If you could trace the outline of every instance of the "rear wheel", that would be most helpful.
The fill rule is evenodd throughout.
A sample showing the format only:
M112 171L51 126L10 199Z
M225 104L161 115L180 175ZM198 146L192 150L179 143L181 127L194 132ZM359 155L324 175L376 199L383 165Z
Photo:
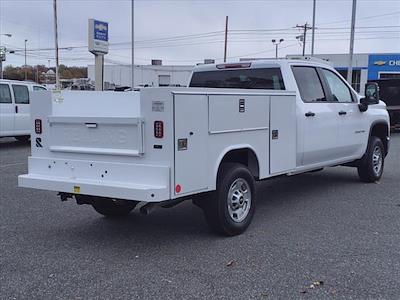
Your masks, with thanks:
M385 159L384 151L384 147L382 141L378 137L372 136L370 139L367 149L367 151L364 156L361 160L360 164L358 167L358 174L361 181L369 183L377 181L380 179L383 173L384 165L384 157Z
M23 136L15 136L15 139L18 141L22 142L26 142L30 140L30 136L29 135L25 135Z
M218 177L217 190L213 197L206 200L204 207L204 211L207 222L213 230L223 235L232 236L240 234L244 232L250 224L254 214L255 208L255 185L253 176L247 168L243 165L235 163L229 163L222 166Z
M119 217L128 215L136 206L138 202L136 201L132 201L112 199L106 198L94 197L91 204L95 210L97 212L105 216L110 217Z

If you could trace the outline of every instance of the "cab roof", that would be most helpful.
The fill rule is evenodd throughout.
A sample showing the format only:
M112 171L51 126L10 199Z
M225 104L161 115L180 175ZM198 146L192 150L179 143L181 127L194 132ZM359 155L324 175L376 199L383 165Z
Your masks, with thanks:
M329 63L320 59L304 57L299 58L274 59L253 60L236 62L231 63L213 64L209 64L199 65L194 68L192 72L217 71L221 70L234 69L242 69L265 68L281 67L284 65L306 65L324 67L332 67Z
M18 84L20 84L30 86L39 86L45 88L47 87L45 85L39 84L35 82L29 81L12 80L6 79L0 79L0 83Z

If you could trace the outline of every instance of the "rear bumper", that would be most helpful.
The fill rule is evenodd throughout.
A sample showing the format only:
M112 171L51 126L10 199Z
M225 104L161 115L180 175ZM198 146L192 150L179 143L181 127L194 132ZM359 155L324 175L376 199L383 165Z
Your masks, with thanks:
M161 166L97 162L38 158L30 158L29 159L29 174L21 175L18 178L18 184L22 187L50 190L60 192L107 197L121 199L151 202L158 202L170 199L169 180L169 167Z

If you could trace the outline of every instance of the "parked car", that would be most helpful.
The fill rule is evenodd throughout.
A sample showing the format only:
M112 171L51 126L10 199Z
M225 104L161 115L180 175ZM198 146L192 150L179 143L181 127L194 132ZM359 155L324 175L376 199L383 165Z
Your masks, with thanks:
M101 214L114 217L128 214L141 201L140 211L147 214L156 207L171 207L189 198L203 210L208 223L215 231L227 235L236 235L244 232L251 222L256 206L255 182L279 176L289 176L341 165L356 167L361 182L377 182L383 174L385 158L389 150L389 118L385 103L378 100L378 87L376 83L367 83L365 97L359 96L345 80L330 66L317 61L286 59L198 66L194 70L188 88L148 88L126 93L102 92L70 92L33 96L32 119L36 121L32 131L32 154L29 160L29 173L19 176L19 186L57 191L63 201L74 197L78 204L90 204Z
M400 129L400 78L393 78L389 79L384 79L372 80L369 82L376 82L379 86L380 99L386 103L387 107L390 117L390 124L393 129Z
M7 80L1 79L0 82L0 137L14 137L18 140L23 141L29 140L31 127L30 114L30 92L47 90L46 87L31 82Z

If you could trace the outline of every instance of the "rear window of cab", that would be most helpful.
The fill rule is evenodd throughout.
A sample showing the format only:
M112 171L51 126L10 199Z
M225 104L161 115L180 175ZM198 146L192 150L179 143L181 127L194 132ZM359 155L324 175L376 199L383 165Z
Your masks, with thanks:
M278 68L264 68L242 69L230 69L222 70L204 71L194 72L191 79L189 86L192 87L217 88L227 88L252 89L286 90L283 80L281 70Z

